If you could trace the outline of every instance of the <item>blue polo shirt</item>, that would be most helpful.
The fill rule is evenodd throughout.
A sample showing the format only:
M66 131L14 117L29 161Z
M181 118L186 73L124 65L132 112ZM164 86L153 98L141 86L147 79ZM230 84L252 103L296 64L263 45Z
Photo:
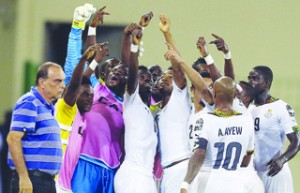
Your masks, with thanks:
M30 92L26 93L19 99L14 108L12 118L10 130L16 131L25 132L25 134L21 141L22 145L25 162L28 170L32 170L36 169L41 171L46 172L52 175L58 174L61 166L62 158L62 146L60 138L60 128L54 116L54 108L52 104L48 104L44 99L38 92L35 87L32 87ZM8 165L13 169L15 169L14 163L13 163L10 152L8 154Z

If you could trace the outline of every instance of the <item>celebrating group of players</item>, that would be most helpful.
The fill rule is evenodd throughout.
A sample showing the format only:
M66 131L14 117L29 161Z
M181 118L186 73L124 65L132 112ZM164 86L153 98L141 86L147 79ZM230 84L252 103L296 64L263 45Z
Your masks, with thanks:
M182 58L179 50L175 45L170 28L170 20L164 13L159 16L159 26L168 47L164 57L172 64L164 73L158 65L148 67L139 65L139 57L143 50L142 45L143 33L153 17L152 11L143 15L138 23L131 23L124 29L121 59L113 58L103 61L109 54L108 42L96 43L96 26L103 23L104 16L109 14L104 6L97 11L90 3L76 8L68 41L67 56L64 71L54 63L45 63L38 70L36 88L32 88L31 92L20 98L14 110L11 129L8 140L10 150L8 162L14 172L12 184L14 192L69 192L138 193L173 193L177 192L218 193L293 193L292 177L287 162L298 153L300 140L294 110L286 103L269 95L273 77L271 69L266 66L256 66L249 72L248 81L235 82L230 50L222 38L213 33L214 40L209 43L214 44L224 55L224 76L218 69L207 48L207 44L204 37L200 37L196 43L201 56L193 65L187 64ZM82 34L88 24L87 50L82 54ZM52 183L50 187L34 180L43 177ZM282 151L286 136L290 143L286 151ZM57 98L53 114L49 106ZM50 119L59 123L59 127L53 122L45 122ZM191 87L188 87L186 76L190 79ZM43 115L47 111L47 117Z

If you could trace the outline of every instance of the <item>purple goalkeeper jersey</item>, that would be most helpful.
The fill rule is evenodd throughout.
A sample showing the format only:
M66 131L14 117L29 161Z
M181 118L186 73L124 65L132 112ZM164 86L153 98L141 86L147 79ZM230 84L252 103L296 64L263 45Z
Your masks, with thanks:
M85 125L81 149L81 154L92 159L101 161L111 168L115 168L119 166L123 150L124 132L124 124L123 117L122 102L116 99L111 91L105 86L99 83L94 89L94 98L92 107L90 111L85 114Z

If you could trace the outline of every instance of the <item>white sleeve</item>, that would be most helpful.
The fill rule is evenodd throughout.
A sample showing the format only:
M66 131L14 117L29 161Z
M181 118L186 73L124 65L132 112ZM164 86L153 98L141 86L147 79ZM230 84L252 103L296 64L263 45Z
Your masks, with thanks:
M123 107L126 108L126 106L131 105L137 98L135 97L139 97L139 86L138 84L136 88L134 92L135 93L129 94L127 90L125 90L124 98Z
M297 127L298 125L295 116L295 112L291 106L284 102L283 102L281 107L279 108L282 109L278 112L280 112L280 118L279 116L280 122L280 124L286 134L288 134L294 132L293 127Z

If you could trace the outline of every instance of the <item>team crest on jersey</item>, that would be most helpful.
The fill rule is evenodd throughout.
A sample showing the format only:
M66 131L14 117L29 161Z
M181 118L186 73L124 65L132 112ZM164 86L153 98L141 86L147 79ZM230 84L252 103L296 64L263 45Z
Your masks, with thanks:
M272 109L268 109L268 111L263 115L267 118L270 118L272 115Z
M290 116L290 117L294 117L295 116L295 112L290 105L286 105L286 108Z
M204 119L200 118L198 119L197 119L194 130L196 131L197 130L202 130L203 124L203 120Z

